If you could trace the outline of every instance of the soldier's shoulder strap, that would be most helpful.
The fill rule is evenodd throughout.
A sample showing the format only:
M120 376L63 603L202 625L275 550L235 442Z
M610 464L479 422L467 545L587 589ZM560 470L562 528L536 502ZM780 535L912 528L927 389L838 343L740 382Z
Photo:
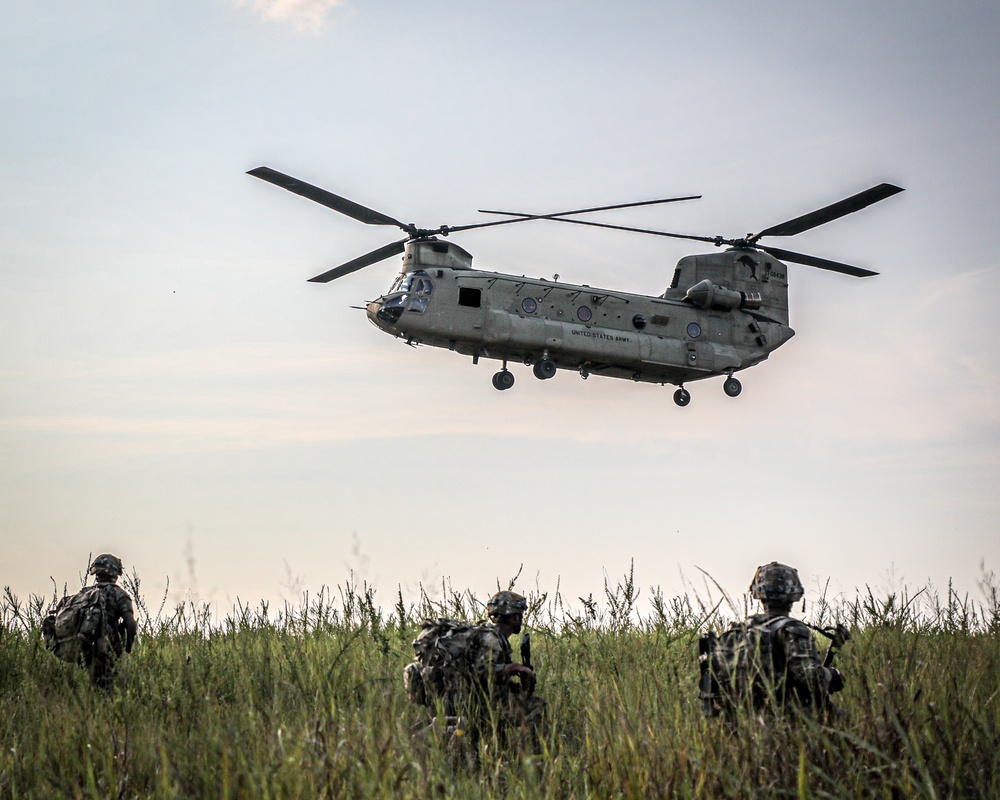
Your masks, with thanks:
M768 629L771 635L776 636L780 635L789 636L796 638L812 638L812 630L817 630L815 627L804 622L787 616L783 616L769 621Z

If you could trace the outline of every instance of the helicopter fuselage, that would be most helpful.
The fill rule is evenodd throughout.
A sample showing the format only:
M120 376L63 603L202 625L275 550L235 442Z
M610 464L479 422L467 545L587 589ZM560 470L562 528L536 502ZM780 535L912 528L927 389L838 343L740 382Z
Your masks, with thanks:
M786 266L753 250L735 250L681 259L671 286L660 296L648 296L536 278L472 269L472 256L460 246L431 237L407 243L402 270L389 292L366 305L368 317L378 328L409 343L445 348L466 356L504 361L537 365L551 361L552 374L557 368L651 383L682 385L686 382L735 373L759 363L795 334L788 325ZM536 377L552 377L536 370Z

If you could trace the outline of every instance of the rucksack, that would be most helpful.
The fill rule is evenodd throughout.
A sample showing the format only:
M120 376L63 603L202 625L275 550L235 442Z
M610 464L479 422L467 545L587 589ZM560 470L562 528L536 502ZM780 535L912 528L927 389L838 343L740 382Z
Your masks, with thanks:
M112 632L107 609L106 594L100 584L82 588L76 595L63 598L43 623L43 634L46 648L64 661L79 662L95 655L106 655L110 649Z
M711 633L699 641L699 658L702 673L701 696L706 714L711 716L720 711L730 713L748 701L756 711L765 706L782 691L781 681L784 677L783 657L775 652L775 633L793 620L787 617L778 618L755 624L738 624L717 637Z
M476 625L452 619L441 618L434 620L425 620L421 632L413 642L414 660L404 669L404 683L410 702L432 708L437 700L443 701L447 714L457 713L456 708L476 686L475 663L479 654L482 635L490 627L484 624Z

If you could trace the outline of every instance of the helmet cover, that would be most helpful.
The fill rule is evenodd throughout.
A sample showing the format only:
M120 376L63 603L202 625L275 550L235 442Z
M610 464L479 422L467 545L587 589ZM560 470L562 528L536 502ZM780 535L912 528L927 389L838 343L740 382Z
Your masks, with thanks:
M765 604L790 605L803 597L804 590L797 572L794 568L775 561L758 567L750 587L751 595Z
M108 577L115 580L123 573L123 566L121 560L117 557L111 554L101 554L95 558L90 567L89 574L102 577Z
M490 617L518 614L523 614L527 609L527 602L525 597L517 593L510 591L500 591L493 595L487 604L487 612Z

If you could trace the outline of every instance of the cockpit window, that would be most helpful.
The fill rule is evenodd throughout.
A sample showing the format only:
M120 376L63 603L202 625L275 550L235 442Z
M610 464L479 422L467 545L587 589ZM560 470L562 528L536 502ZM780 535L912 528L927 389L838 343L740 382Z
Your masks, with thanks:
M406 292L410 292L427 295L431 294L433 290L433 285L426 271L421 270L414 272L410 272L400 276L391 288L389 293Z

